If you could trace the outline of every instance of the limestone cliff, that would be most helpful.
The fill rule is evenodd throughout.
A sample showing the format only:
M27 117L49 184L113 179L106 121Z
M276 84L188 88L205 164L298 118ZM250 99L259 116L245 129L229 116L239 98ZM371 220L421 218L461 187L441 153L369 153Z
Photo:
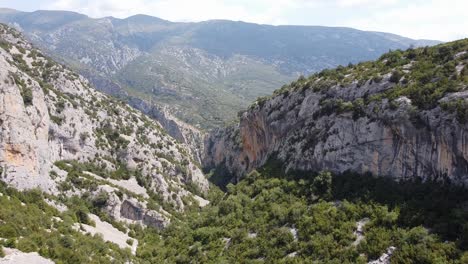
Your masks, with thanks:
M151 195L140 196L136 192L141 188L159 198L159 202L171 204L178 211L187 204L185 197L193 197L192 192L205 192L208 188L208 182L193 159L187 146L178 142L166 133L162 126L126 104L111 98L91 88L87 80L48 58L29 44L17 31L0 24L0 163L2 180L19 189L39 188L54 195L64 194L73 195L96 191L96 185L118 185L107 189L110 193L119 192L119 203L128 204L132 198L139 198L140 209L146 212L142 216L143 222L154 222L156 218L148 217L153 214L146 209L144 198L149 199ZM69 169L80 164L87 170L94 168L99 180L93 179L85 169ZM120 181L136 179L141 186L133 188L125 183L119 185ZM82 182L93 180L91 187ZM62 161L62 166L57 165L57 161ZM109 177L113 178L116 182L111 183ZM78 170L81 176L76 176Z
M307 79L303 78L279 90L270 98L261 98L240 116L240 122L233 126L213 132L206 140L206 153L204 162L207 167L223 166L238 177L263 164L272 156L284 162L287 169L312 171L327 170L337 173L348 171L393 177L398 180L416 178L446 180L459 184L468 184L468 127L466 123L468 88L467 52L468 40L464 40L430 48L391 52L375 62L368 62L321 72Z
M181 143L186 145L190 151L193 159L199 163L201 163L201 159L203 154L204 148L203 140L205 135L204 132L193 126L180 120L171 114L169 109L135 97L128 96L127 99L129 104L155 120L166 130L169 135Z

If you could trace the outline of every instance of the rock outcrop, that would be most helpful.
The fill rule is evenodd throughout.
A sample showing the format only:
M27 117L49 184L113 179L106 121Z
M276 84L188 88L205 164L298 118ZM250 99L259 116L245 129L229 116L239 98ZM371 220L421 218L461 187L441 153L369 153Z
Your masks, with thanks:
M400 60L410 62L402 66L388 67L388 60L382 59L376 62L336 69L338 81L332 79L333 73L325 71L308 79L304 78L276 92L271 98L258 100L252 107L241 115L239 124L213 132L206 140L205 167L223 166L238 177L264 164L272 156L282 161L287 169L310 171L329 170L336 173L348 171L393 177L397 180L420 178L450 181L457 184L468 184L468 128L463 119L465 102L468 97L466 71L452 70L442 73L448 76L434 77L424 84L420 84L421 64L428 64L424 50L418 50L421 63L401 55ZM448 54L441 65L434 64L425 71L438 73L438 69L454 64L463 69L467 63L467 57ZM364 79L358 76L361 72L376 71L374 64L387 70L376 77ZM449 45L452 53L463 54L459 49L467 49L466 41ZM432 52L437 55L443 52L444 47L435 47ZM437 98L432 105L422 105L433 98ZM440 92L435 93L433 89L439 85ZM417 91L421 86L428 90ZM402 72L398 79L396 71ZM442 86L450 81L450 85Z
M104 210L115 220L120 221L126 222L131 224L135 224L137 223L156 228L161 229L167 226L170 222L169 217L169 213L164 211L158 212L154 210L147 209L146 203L140 202L134 198L126 196L122 197L118 197L112 190L107 189L110 195Z
M56 263L48 259L41 257L37 252L33 252L25 253L18 250L16 249L6 248L4 249L5 253L5 257L4 258L0 258L0 263L3 264L26 264L30 263L39 264L52 264Z
M70 183L66 172L55 165L57 161L72 161L82 164L92 164L102 172L100 176L107 178L114 171L124 169L129 175L123 175L124 179L139 174L138 182L149 192L156 193L163 201L173 204L177 210L184 207L183 197L193 195L186 190L195 188L202 192L208 191L208 182L194 160L189 149L166 133L160 124L124 103L111 98L91 88L87 80L41 54L41 52L34 48L16 31L4 25L0 25L0 163L2 180L19 189L39 188L51 194L58 194L64 192L65 185ZM80 194L79 186L67 187L69 194ZM147 223L156 225L152 215L148 214ZM73 166L66 162L65 166Z
M368 264L390 264L391 262L391 258L393 254L396 249L396 248L392 246L388 248L386 253L383 253L379 258L379 259L372 261L368 262Z

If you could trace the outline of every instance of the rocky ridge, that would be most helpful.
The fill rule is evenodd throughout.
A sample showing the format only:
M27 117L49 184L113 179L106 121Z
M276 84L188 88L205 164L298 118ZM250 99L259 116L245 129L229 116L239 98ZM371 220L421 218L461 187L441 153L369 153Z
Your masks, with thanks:
M308 78L303 78L277 91L270 98L260 98L246 112L242 113L238 124L214 132L206 139L204 164L208 167L224 167L238 178L272 158L280 160L287 170L317 171L328 170L337 173L348 171L391 177L397 180L413 179L417 178L448 181L462 185L468 184L468 159L466 115L468 78L467 61L468 41L463 40L430 48L397 51L383 55L379 60L323 71Z

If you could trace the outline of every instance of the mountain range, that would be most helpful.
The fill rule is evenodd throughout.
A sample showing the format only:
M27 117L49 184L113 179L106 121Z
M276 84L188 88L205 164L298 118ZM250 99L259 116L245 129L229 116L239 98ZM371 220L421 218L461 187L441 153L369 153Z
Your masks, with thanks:
M54 58L68 65L89 79L98 89L131 102L142 98L132 106L142 109L157 105L157 109L167 112L198 128L207 129L218 127L235 118L238 111L244 109L259 96L264 96L301 75L306 75L324 69L377 58L387 50L406 49L411 46L424 46L439 43L438 41L415 40L388 33L363 31L349 28L314 26L274 26L224 20L215 20L196 23L171 22L159 18L143 15L137 15L122 19L108 17L95 19L81 14L65 11L45 11L25 12L9 9L0 9L0 21L17 27L36 45Z

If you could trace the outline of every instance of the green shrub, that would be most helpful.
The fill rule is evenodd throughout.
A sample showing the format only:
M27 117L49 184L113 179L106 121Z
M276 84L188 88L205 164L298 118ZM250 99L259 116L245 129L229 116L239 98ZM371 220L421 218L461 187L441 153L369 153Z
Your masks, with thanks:
M38 251L38 247L34 241L30 240L22 239L18 241L16 248L21 251L24 252L36 252Z
M13 238L18 236L18 233L14 226L15 225L9 224L4 224L0 225L0 237L5 238Z
M28 105L32 105L33 101L33 96L32 89L28 87L21 89L21 96L22 94L24 104L28 106Z
M396 70L397 71L393 71L389 79L389 81L395 83L399 83L400 79L404 76L403 75L400 71Z

